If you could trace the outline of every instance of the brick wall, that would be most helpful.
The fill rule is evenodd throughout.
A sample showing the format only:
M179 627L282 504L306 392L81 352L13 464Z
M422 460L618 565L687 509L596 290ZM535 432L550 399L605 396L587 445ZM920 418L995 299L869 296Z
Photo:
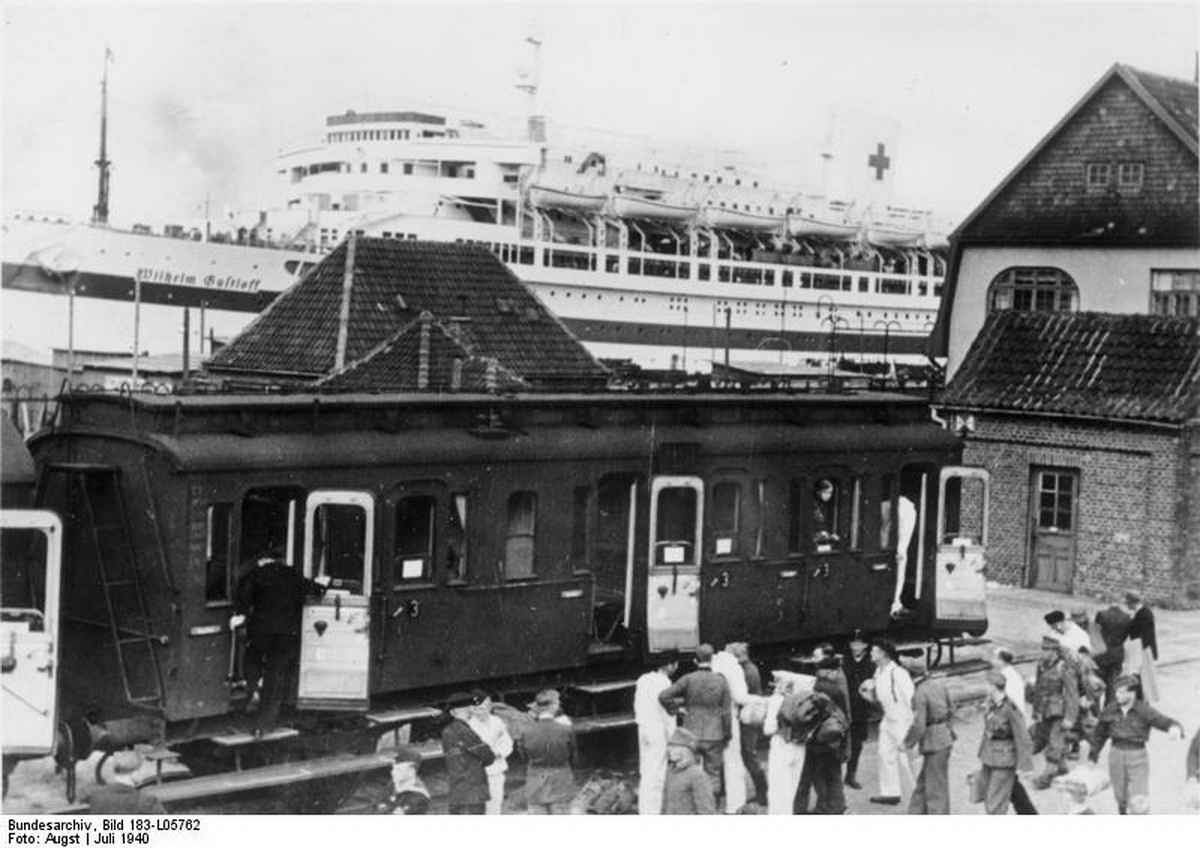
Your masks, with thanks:
M1079 473L1073 592L1088 595L1108 595L1132 589L1141 591L1151 603L1167 605L1200 605L1200 584L1193 583L1197 566L1188 562L1190 552L1200 551L1200 455L1190 456L1190 442L1178 431L981 414L964 450L964 463L986 467L992 475L988 571L990 579L1014 585L1032 585L1030 506L1033 467L1074 469Z

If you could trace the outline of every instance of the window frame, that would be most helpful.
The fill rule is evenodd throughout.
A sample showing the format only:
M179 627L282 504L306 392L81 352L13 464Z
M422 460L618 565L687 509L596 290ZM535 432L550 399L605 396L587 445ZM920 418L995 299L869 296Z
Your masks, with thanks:
M1089 192L1104 191L1112 185L1112 175L1113 167L1111 162L1088 162L1085 166L1085 185Z
M393 590L402 590L417 586L436 583L435 571L442 540L438 531L439 517L444 510L440 494L421 487L406 487L389 501L389 522L390 532L388 554L391 567L391 581ZM414 558L411 554L402 555L398 548L400 537L399 517L401 502L423 500L429 502L427 551L421 556L425 560L419 577L403 577L404 563Z
M1070 274L1059 268L1048 266L1009 266L994 276L987 290L987 313L1005 311L1050 313L1073 313L1080 310L1080 293L1078 285ZM1054 308L1050 309L1041 308L1042 298L1047 295L1053 296ZM1063 306L1063 298L1067 299L1066 307ZM1008 299L1001 305L1003 298Z
M241 534L235 533L236 501L229 500L208 502L205 509L206 533L204 575L204 606L209 609L229 607L234 604L236 592L236 561L234 539ZM223 507L228 511L225 521L224 555L225 561L224 598L209 598L210 572L214 550L214 508Z
M714 560L723 560L736 559L742 556L742 541L741 537L745 518L745 499L741 480L730 478L718 478L709 485L708 509L709 513L708 522L710 530L711 556ZM718 490L734 486L733 516L732 529L719 527L717 514L718 502ZM719 549L718 542L726 539L730 540L730 550L722 552Z
M505 511L506 519L504 537L503 575L505 583L538 579L537 543L538 521L538 492L533 489L517 489L510 492L505 501L506 507ZM529 539L529 550L528 573L510 574L510 548L514 540ZM519 497L528 497L531 501L531 506L528 510L529 518L529 529L520 528L519 532L514 532L514 501Z
M1122 162L1117 165L1117 173L1116 184L1119 192L1125 194L1139 194L1144 186L1145 174L1145 165L1141 162ZM1131 174L1136 175L1136 179L1132 178L1126 179L1126 169L1130 169Z

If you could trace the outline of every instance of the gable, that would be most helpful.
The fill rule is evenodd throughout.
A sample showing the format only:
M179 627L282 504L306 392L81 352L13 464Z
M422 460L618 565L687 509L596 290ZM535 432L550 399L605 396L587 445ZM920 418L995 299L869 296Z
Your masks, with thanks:
M1187 118L1178 86L1169 87L1159 79L1151 83L1169 99L1169 109L1134 90L1117 69L1110 75L955 234L960 243L1018 244L1200 246L1200 217L1197 206L1200 189L1196 154L1175 126L1160 117L1167 112ZM1143 179L1139 192L1122 192L1117 185L1115 169L1121 163L1142 163ZM1088 163L1106 163L1114 167L1113 177L1108 189L1088 189L1086 176Z

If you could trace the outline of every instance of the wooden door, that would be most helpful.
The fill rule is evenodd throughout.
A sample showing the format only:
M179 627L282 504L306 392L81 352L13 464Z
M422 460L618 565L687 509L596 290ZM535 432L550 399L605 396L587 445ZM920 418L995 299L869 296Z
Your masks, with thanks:
M1031 483L1031 560L1033 568L1033 587L1068 592L1072 589L1075 554L1076 522L1076 508L1078 489L1078 471L1040 468L1033 471Z

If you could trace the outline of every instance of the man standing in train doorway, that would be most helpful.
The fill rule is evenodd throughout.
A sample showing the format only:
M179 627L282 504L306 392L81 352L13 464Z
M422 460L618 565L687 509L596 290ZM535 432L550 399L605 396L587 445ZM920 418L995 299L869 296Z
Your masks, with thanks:
M286 561L281 547L273 547L257 560L256 567L239 581L235 601L235 614L230 620L231 631L246 624L247 634L245 661L247 684L247 712L253 711L256 694L261 697L252 733L257 737L274 729L289 681L298 662L304 599L310 595L324 595L329 578L316 581L304 577Z

